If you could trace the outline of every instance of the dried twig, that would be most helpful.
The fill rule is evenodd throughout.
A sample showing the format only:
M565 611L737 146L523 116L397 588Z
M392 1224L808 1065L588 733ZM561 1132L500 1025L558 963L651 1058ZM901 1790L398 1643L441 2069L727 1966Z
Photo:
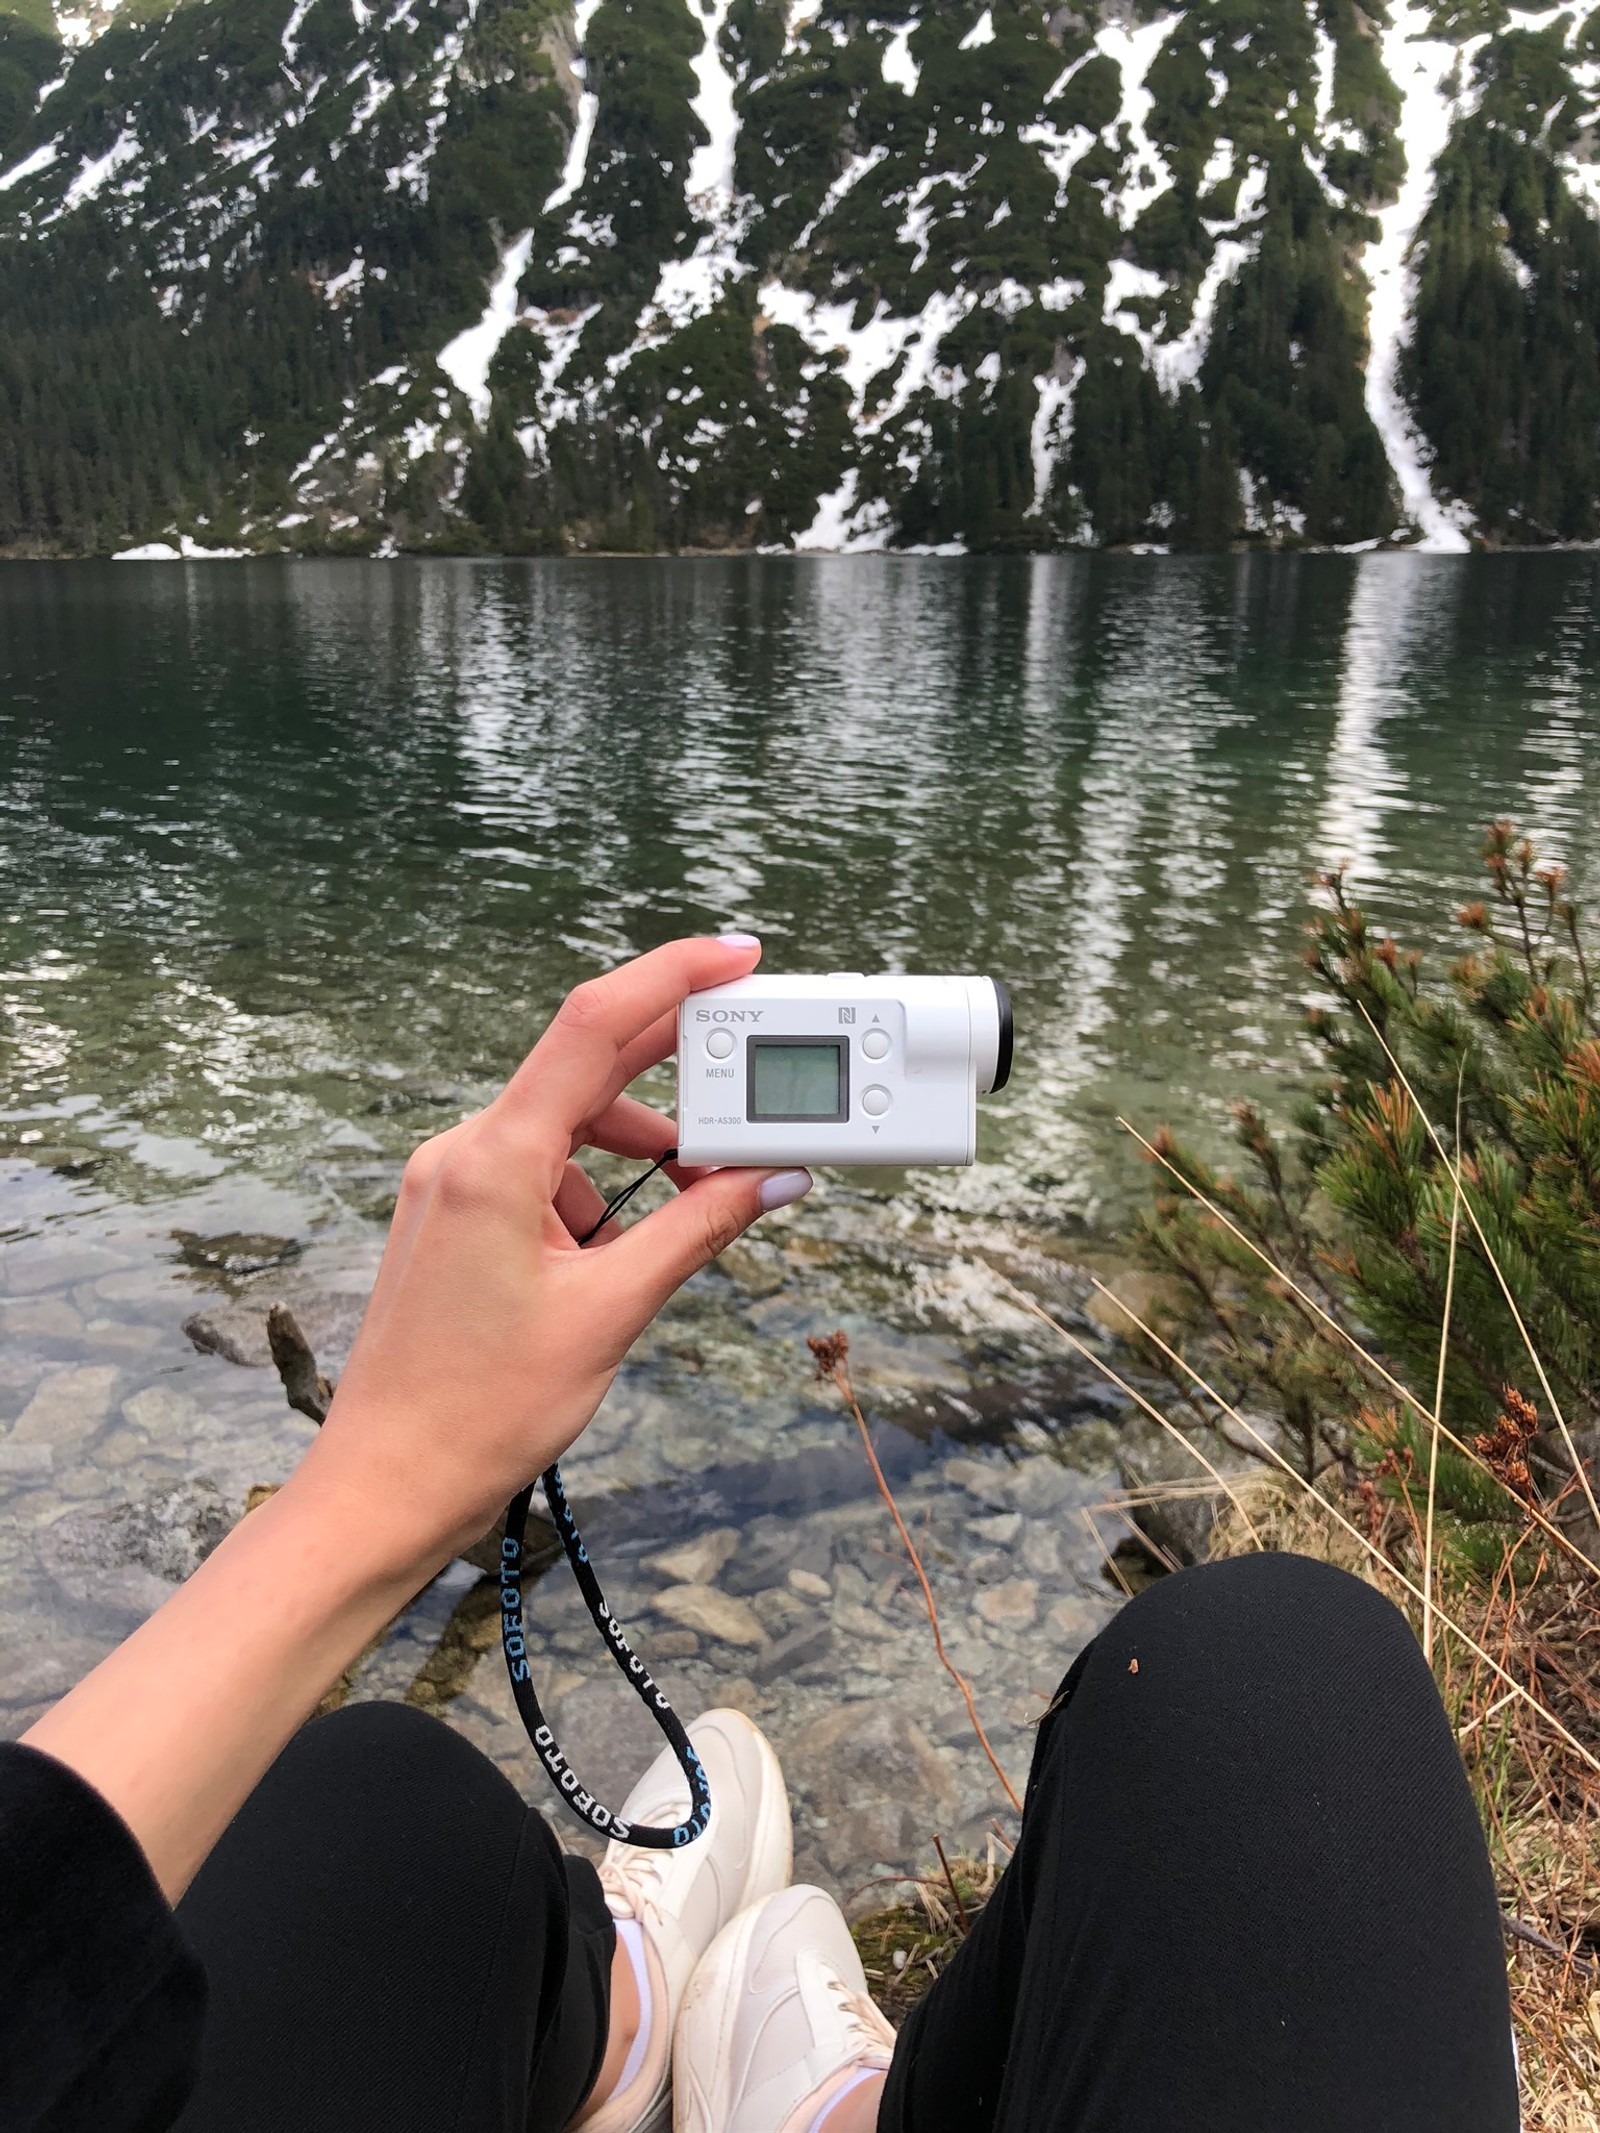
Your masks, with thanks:
M963 1933L970 1933L970 1919L955 1880L940 1836L936 1833L932 1839Z
M905 1523L872 1444L870 1432L852 1385L847 1366L848 1338L841 1330L831 1335L808 1337L808 1345L816 1359L818 1378L833 1384L853 1417L877 1486L894 1522L911 1565L918 1579L940 1662L960 1691L976 1736L1013 1809L1020 1814L1023 1804L993 1749L977 1711L970 1684L947 1655L934 1596L918 1550Z
M326 1419L335 1391L334 1383L319 1370L314 1354L291 1309L280 1303L271 1305L267 1315L267 1336L273 1360L283 1385L289 1405L319 1425Z

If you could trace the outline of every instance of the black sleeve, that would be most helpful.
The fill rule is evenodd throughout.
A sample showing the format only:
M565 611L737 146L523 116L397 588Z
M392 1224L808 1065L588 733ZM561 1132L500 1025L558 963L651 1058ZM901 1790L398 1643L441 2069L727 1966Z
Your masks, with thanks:
M66 1766L27 1746L0 1742L0 2127L14 2133L160 2133L177 2118L194 2080L205 2001L205 1980L135 1839L101 1795Z

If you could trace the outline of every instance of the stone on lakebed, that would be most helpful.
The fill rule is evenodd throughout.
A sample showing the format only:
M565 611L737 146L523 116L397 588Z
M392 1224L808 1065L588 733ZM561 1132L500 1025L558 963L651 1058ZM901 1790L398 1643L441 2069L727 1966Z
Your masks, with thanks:
M680 1626L725 1643L746 1648L762 1648L769 1642L768 1634L751 1605L706 1583L690 1583L674 1586L656 1596L651 1604L656 1612Z

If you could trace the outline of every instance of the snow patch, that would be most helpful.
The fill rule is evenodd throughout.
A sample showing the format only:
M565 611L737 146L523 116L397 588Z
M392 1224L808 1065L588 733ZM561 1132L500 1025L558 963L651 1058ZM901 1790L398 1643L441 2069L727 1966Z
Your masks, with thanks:
M112 559L119 561L159 561L232 560L249 558L250 551L239 548L205 548L187 535L181 535L177 545L163 542L151 542L116 552Z
M1025 516L1036 518L1041 516L1061 458L1071 441L1073 397L1085 365L1082 358L1074 358L1065 377L1054 372L1034 379L1039 397L1030 432L1030 448L1033 472L1033 498Z
M1125 126L1129 137L1129 173L1114 202L1119 225L1126 232L1151 203L1172 186L1171 172L1146 131L1155 100L1145 84L1148 71L1179 19L1175 16L1132 27L1120 24L1106 25L1097 35L1098 50L1118 63L1122 79L1122 99L1118 114L1108 131L1114 140Z
M138 139L131 129L124 129L110 149L98 158L84 160L77 175L68 187L63 200L63 212L70 212L97 194L108 179L138 154Z
M598 110L598 97L588 85L587 61L583 50L588 28L602 0L579 0L574 13L573 36L578 51L571 68L581 84L578 112L559 182L544 203L543 212L551 215L566 206L576 195L583 183Z
M910 53L910 41L917 24L912 20L898 27L884 50L882 61L882 77L886 84L900 87L908 97L916 94L920 79L920 69Z
M744 221L735 193L734 166L739 122L734 101L734 81L722 56L720 40L733 0L714 0L703 16L692 0L685 3L703 28L702 48L692 63L699 89L690 106L707 131L708 140L694 152L686 179L686 197L692 213L707 226L690 258L664 262L652 299L642 312L632 346L610 361L608 367L614 376L643 349L660 342L712 309L728 282L751 271L737 256Z
M321 292L325 301L332 305L338 305L347 292L359 294L365 278L366 262L358 253L345 269L323 282Z
M1018 140L1024 144L1037 147L1046 166L1057 179L1057 208L1065 205L1067 184L1073 170L1094 145L1097 137L1089 128L1079 125L1064 133L1048 122L1040 121L1018 128Z
M0 176L0 192L4 192L47 167L56 160L59 151L58 143L52 142L38 147Z
M959 368L939 364L942 340L977 306L974 291L937 292L916 318L892 317L881 302L864 328L854 326L855 306L849 302L827 303L773 280L759 291L760 308L772 322L792 327L818 355L842 355L841 374L851 394L852 426L858 438L874 436L898 418L918 392L928 390L943 399L954 399L967 382ZM795 547L863 551L885 548L890 536L887 507L876 499L857 504L857 475L852 468L838 489L821 499L814 525L796 539ZM881 398L869 402L870 387L893 369L894 383Z
M121 0L91 0L91 4L80 10L68 10L57 6L55 12L55 27L62 43L69 51L83 47L95 39L109 24L121 4Z
M986 7L972 28L959 42L958 49L965 51L979 48L994 41L996 35L991 9Z
M1389 26L1382 32L1382 58L1403 99L1397 133L1406 160L1405 176L1395 202L1377 212L1380 234L1364 260L1371 287L1365 402L1402 495L1405 513L1422 530L1421 548L1438 553L1467 550L1470 514L1462 504L1441 500L1431 487L1426 446L1399 391L1399 358L1416 286L1409 256L1432 190L1434 164L1446 145L1457 108L1445 85L1459 67L1464 76L1481 39L1460 46L1427 37L1429 13L1414 0L1392 0Z
M480 321L454 338L439 354L437 363L471 405L475 421L481 428L488 421L491 399L487 376L495 354L516 317L518 287L531 255L533 232L525 231L503 250L499 269L490 289L488 302Z
M810 26L821 12L822 0L791 0L786 23L785 54L790 53L796 48L801 31Z
M1159 383L1169 396L1174 396L1183 386L1196 380L1209 343L1217 300L1223 286L1234 278L1255 249L1253 243L1234 238L1218 240L1197 291L1190 321L1184 331L1169 342L1158 344L1153 351L1153 366Z
M295 0L282 34L281 45L283 63L286 70L292 70L296 61L298 49L299 32L315 0Z

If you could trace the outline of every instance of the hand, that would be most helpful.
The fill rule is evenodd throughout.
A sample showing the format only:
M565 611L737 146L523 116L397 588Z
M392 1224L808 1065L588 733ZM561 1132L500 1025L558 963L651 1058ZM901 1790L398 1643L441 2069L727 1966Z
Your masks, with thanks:
M479 1537L516 1491L564 1451L593 1415L629 1345L674 1290L765 1210L799 1197L811 1184L806 1172L670 1170L680 1196L627 1230L578 1248L604 1203L572 1158L585 1143L649 1162L674 1144L672 1123L622 1094L629 1080L673 1049L677 1005L689 991L748 973L760 946L742 938L674 942L576 990L505 1091L483 1113L423 1146L409 1164L373 1298L327 1421L286 1486L233 1530L183 1587L24 1736L95 1785L135 1833L168 1895L177 1896L270 1761L337 1676L455 1551Z
M575 989L506 1089L483 1112L420 1147L408 1164L375 1291L328 1417L295 1482L339 1492L361 1515L390 1521L421 1563L477 1540L516 1491L563 1454L594 1414L630 1346L675 1290L767 1210L800 1196L811 1184L807 1172L668 1169L679 1197L622 1232L612 1224L585 1250L577 1244L603 1212L602 1198L573 1157L585 1144L649 1163L674 1145L674 1124L623 1093L630 1081L675 1049L677 1007L688 992L749 973L761 954L752 938L678 940Z

